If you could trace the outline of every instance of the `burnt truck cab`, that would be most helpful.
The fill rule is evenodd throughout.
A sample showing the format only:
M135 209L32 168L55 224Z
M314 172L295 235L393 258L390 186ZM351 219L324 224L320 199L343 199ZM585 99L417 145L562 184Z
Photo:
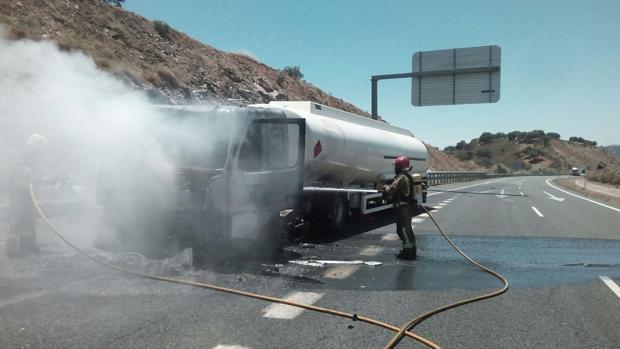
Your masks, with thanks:
M173 132L164 132L164 136L172 136L169 143L168 154L176 164L176 185L174 225L187 244L203 250L219 246L234 247L238 249L256 249L261 254L278 249L287 236L283 235L283 226L291 223L283 218L289 218L299 211L303 187L305 124L304 119L288 119L283 111L258 108L236 108L226 107L205 109L186 107L166 107L165 116L184 130L189 123L191 136L182 132L180 137Z
M283 111L251 108L188 106L156 106L154 112L156 121L149 132L155 135L156 155L139 155L128 160L121 150L110 151L113 159L102 164L98 177L97 200L102 209L102 221L99 225L100 235L114 236L100 240L113 240L112 245L145 251L177 251L181 248L194 247L196 252L231 247L263 255L278 250L282 244L282 217L291 218L298 211L303 183L305 124L304 119L288 119ZM152 158L156 159L162 163L153 163Z

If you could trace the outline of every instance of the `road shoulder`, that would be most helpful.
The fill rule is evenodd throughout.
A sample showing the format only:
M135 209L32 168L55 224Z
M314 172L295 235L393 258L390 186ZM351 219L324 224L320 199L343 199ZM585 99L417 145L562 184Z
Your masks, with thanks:
M563 188L582 195L582 196L599 201L603 203L616 208L620 208L620 198L617 193L620 189L594 183L591 184L590 181L586 181L585 189L583 183L583 177L573 177L569 178L561 178L552 180L551 182L558 185ZM581 182L577 181L581 180Z

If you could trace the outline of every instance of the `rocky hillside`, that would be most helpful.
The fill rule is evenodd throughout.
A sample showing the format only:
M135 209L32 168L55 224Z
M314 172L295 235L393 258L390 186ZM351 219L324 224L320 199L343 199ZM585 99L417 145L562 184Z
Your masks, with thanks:
M559 134L551 132L547 133L541 130L526 132L514 131L507 134L499 132L494 134L486 132L469 142L462 141L453 146L448 147L443 150L462 161L473 163L496 172L539 171L565 173L573 167L581 167L594 171L602 161L606 166L618 166L618 161L602 147L597 146L596 142L587 140L580 137L571 137L567 140L561 139Z
M611 146L606 146L605 148L609 154L610 154L620 161L620 145L609 145Z
M370 116L357 107L338 98L333 97L295 75L267 66L246 55L222 51L197 41L159 21L150 21L138 15L98 0L24 0L16 1L0 0L0 24L4 25L9 39L50 40L56 42L60 49L68 51L80 51L91 57L100 69L110 72L135 88L145 90L151 97L164 103L189 103L205 101L236 104L265 103L274 100L309 100L365 116ZM435 170L467 170L479 167L474 163L464 163L427 144L430 156L429 167Z
M473 162L469 161L461 161L451 154L446 153L431 145L425 144L429 155L428 168L435 171L473 171L480 170L482 167Z
M268 102L272 100L309 100L363 115L368 114L351 104L331 96L307 82L261 63L246 55L224 52L199 42L159 21L152 22L138 15L96 0L25 0L15 1L1 0L0 5L0 20L8 29L8 36L13 39L27 38L37 40L54 40L62 50L79 50L91 57L101 69L111 72L131 85L149 92L151 96L164 102L183 103L199 101L213 101L244 104Z

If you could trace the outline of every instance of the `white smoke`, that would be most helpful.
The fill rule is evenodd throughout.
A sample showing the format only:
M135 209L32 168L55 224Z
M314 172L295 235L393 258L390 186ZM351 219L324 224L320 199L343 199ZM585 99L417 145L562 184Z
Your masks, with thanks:
M103 162L115 165L106 169L109 179L124 187L127 198L119 201L128 205L117 210L128 216L135 215L130 204L133 185L149 186L149 197L141 197L140 201L167 204L165 194L174 183L174 167L163 151L154 134L161 119L144 94L131 89L110 75L97 69L95 63L89 58L80 52L61 52L52 42L37 42L28 40L10 41L0 37L0 149L1 175L6 188L12 185L9 180L8 174L25 149L28 136L33 133L44 135L48 140L48 145L40 151L41 156L37 160L48 185L55 180L68 180L54 177L72 176L73 185L94 202L97 174Z
M9 181L7 175L25 151L27 139L33 132L47 137L47 146L41 150L35 164L48 180L35 183L38 193L58 180L70 182L86 203L104 202L107 210L95 209L82 215L84 229L77 235L85 248L96 239L132 235L131 240L146 238L154 240L169 232L173 235L181 227L169 225L174 219L166 221L162 211L170 215L184 205L190 209L203 207L203 211L227 213L225 185L212 185L209 198L205 195L204 184L215 177L213 169L222 168L228 159L229 141L241 139L239 133L247 127L247 109L214 107L200 108L199 117L182 117L175 108L154 108L144 94L129 87L109 74L98 70L94 62L82 53L60 51L52 42L37 42L29 40L10 41L0 37L0 179L6 189L16 184ZM251 238L256 238L259 228L267 223L256 217L247 191L237 188L233 197L253 214L235 217L233 227ZM183 199L179 187L185 166L205 170L198 181L202 187L192 191L191 197ZM272 203L275 215L280 201ZM102 229L104 222L112 229ZM209 238L209 232L199 232ZM270 183L275 189L279 183ZM271 235L279 237L275 230Z

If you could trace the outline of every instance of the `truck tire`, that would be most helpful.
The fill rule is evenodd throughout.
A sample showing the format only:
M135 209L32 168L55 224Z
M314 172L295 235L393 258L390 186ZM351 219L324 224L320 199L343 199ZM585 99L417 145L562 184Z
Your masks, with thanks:
M339 194L333 196L330 201L328 216L328 227L331 233L336 233L341 230L344 226L346 222L348 215L348 199L346 194Z

